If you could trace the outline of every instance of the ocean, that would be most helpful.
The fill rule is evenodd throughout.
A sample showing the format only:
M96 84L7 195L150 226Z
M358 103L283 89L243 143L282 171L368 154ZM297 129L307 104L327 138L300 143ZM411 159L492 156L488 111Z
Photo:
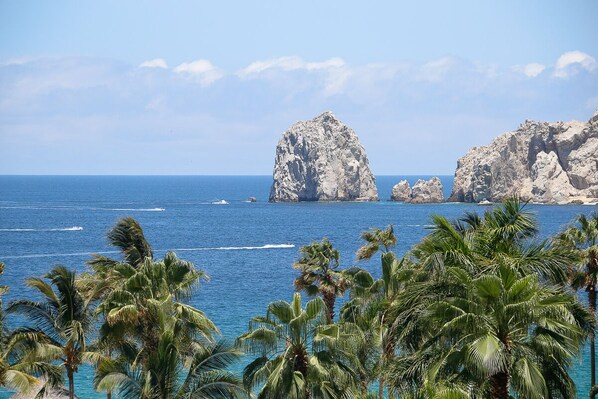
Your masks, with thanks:
M23 283L28 276L41 276L58 263L83 272L92 252L118 257L118 253L107 244L106 233L120 217L131 216L139 221L158 258L173 249L180 258L190 261L210 275L210 281L202 284L190 301L202 310L216 323L223 337L232 339L246 331L251 316L264 315L267 304L275 300L291 300L295 273L291 266L297 258L299 247L327 237L340 252L342 269L357 265L367 268L375 275L380 274L378 261L356 262L355 253L361 244L360 233L371 227L384 227L393 223L398 238L397 253L402 255L426 234L431 214L438 214L454 219L469 211L483 212L486 208L471 204L448 203L415 205L389 202L391 187L403 178L413 184L417 179L431 176L377 176L380 201L369 203L334 202L330 203L267 203L272 176L0 176L0 260L7 265L0 285L10 285L10 291L4 298L5 306L13 298L32 298L32 292ZM580 213L588 214L597 207L578 205L528 205L537 214L542 238L561 230ZM589 362L587 349L572 370L581 397L586 397L589 387ZM92 370L85 366L76 377L76 393L80 399L106 397L94 392L92 386ZM446 196L451 192L452 176L441 176ZM10 398L9 392L0 390L0 398ZM13 316L9 316L9 323L18 323ZM256 197L257 202L248 202L248 197Z

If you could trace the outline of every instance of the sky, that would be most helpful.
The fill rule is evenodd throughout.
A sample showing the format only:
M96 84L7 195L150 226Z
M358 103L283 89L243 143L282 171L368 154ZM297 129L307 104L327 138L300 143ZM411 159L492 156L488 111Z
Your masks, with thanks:
M355 130L367 152L372 170L376 175L453 175L457 161L473 146L487 145L502 132L515 130L525 119L548 121L588 120L598 108L598 1L491 1L251 1L18 1L0 0L0 174L267 175L272 173L276 145L284 131L299 120L311 119L328 110Z

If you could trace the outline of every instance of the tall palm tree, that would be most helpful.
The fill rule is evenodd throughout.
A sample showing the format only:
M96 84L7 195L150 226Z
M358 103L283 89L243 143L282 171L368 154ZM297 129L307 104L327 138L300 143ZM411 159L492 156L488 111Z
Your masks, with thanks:
M515 269L503 264L496 269L474 277L461 268L449 266L444 284L451 286L451 294L427 306L425 317L430 324L435 326L426 342L406 361L398 364L390 374L396 387L410 387L442 381L460 383L464 386L477 387L474 391L475 397L485 397L495 399L510 399L510 391L527 398L575 397L575 386L567 371L580 351L588 330L595 323L573 296L562 290L543 285L537 275L520 276Z
M160 340L160 332L154 328L160 317L158 303L169 303L171 316L176 316L186 330L177 335L176 344L183 348L198 336L209 341L217 328L201 311L183 303L202 280L207 280L208 276L191 263L178 259L173 252L167 253L163 260L154 261L153 252L139 223L132 218L128 217L119 220L108 233L108 241L121 250L123 261L114 260L100 255L94 255L92 260L87 263L94 271L80 283L88 288L87 293L102 300L97 313L103 318L99 340L96 345L108 357L128 358L130 362L137 361L145 364L145 368L150 367L149 355L158 347ZM111 398L111 393L108 389L106 397Z
M547 241L535 241L538 232L536 218L526 209L527 204L514 197L495 207L490 211L486 211L482 217L468 213L454 223L439 215L432 215L431 233L427 236L410 251L411 256L432 275L443 274L446 267L457 266L474 273L496 268L499 262L506 262L522 274L537 273L547 280L559 284L567 282L567 270L572 258L568 252L553 246Z
M135 269L141 267L147 258L153 261L153 251L139 223L133 217L125 217L118 220L116 224L108 231L107 238L109 243L120 250L123 260L117 260L98 254L93 254L92 259L87 262L88 266L92 269L92 273L84 273L79 276L79 284L88 301L103 301L109 293L120 287L124 280L116 270L123 267L121 263L126 264ZM99 341L95 343L94 347L106 356L110 358L114 352L132 345L124 335L126 324L114 325L103 324L100 331ZM111 399L111 392L107 391L107 399ZM101 316L100 312L95 316Z
M387 315L388 305L399 290L401 285L400 276L400 270L402 263L397 260L395 254L392 250L396 245L397 241L392 224L385 229L373 228L361 234L361 238L366 242L357 252L357 260L364 260L371 259L377 252L381 252L381 264L382 278L375 282L367 271L360 269L354 269L347 272L351 277L351 300L344 307L344 317L350 316L349 310L355 317L355 305L361 304L361 317L358 317L359 324L367 335L374 333L378 336L369 340L379 342L381 348L375 368L379 370L386 368L386 364L391 362L395 349L393 337L389 332L391 327ZM385 385L383 373L378 372L378 396L380 399L384 396Z
M126 263L135 266L142 264L146 258L153 259L153 252L151 246L145 237L143 230L137 221L131 217L126 217L120 219L112 229L108 232L107 237L111 245L120 249ZM95 255L95 260L99 263L111 259ZM90 265L96 263L91 260Z
M597 302L597 296L596 289L598 278L598 214L594 213L587 217L582 214L577 217L575 225L571 226L557 236L557 244L567 249L575 251L580 257L579 267L572 270L570 280L573 288L578 289L583 288L588 294L588 303L590 310L595 318ZM591 399L595 398L597 392L596 381L596 360L595 335L593 332L590 337L591 391Z
M245 367L243 375L244 384L248 390L259 387L258 399L287 398L295 399L320 398L340 398L351 397L355 383L355 376L350 366L353 359L351 353L354 343L359 337L358 329L351 325L326 324L326 305L321 298L311 299L303 309L300 294L295 292L292 303L281 301L269 303L266 317L254 317L250 322L249 331L238 338L238 342L250 353L258 357Z
M593 324L570 294L551 288L552 284L560 285L565 281L567 266L571 260L570 254L545 241L534 241L537 231L535 218L518 199L511 199L480 216L468 214L453 223L440 216L432 216L432 232L410 251L414 264L408 272L410 280L391 305L390 314L397 324L393 332L402 352L389 376L395 389L409 391L415 384L432 383L444 379L457 386L462 382L478 388L478 394L501 398L508 394L510 384L523 398L546 392L559 392L567 398L571 391L571 382L566 370L556 368L555 357L566 365L577 350L585 334ZM554 323L561 323L557 332L542 324L547 318L534 319L537 311L550 308L554 305L560 305ZM544 380L536 378L533 382L549 388L527 392L530 381L519 378L523 366L530 373L541 370ZM522 307L508 301L525 291L530 302L519 297ZM556 337L544 337L546 332L559 334L568 340L566 346ZM512 326L501 317L518 308L522 314L510 314ZM486 345L486 352L480 355L483 351L473 352L475 345ZM516 350L511 335L524 344ZM561 352L546 352L536 346L545 344L544 348ZM535 334L537 339L530 339L529 333ZM541 305L537 309L534 300Z
M295 279L294 284L297 291L304 291L310 296L321 295L326 307L326 319L327 323L332 323L334 316L334 309L337 296L342 296L347 288L347 282L341 271L338 270L339 264L339 252L335 249L326 237L319 243L313 243L300 249L302 255L292 266L300 271L299 276Z
M156 342L155 348L145 354L142 360L132 360L124 354L114 360L100 363L95 380L96 388L101 391L118 392L122 398L151 399L200 399L233 398L243 393L242 383L227 368L240 359L241 353L236 349L224 343L210 343L202 339L197 339L189 336L187 321L180 318L173 312L176 305L171 301L164 301L155 305L153 311Z
M196 269L192 263L179 260L174 252L168 252L163 261L155 262L146 257L144 263L136 268L126 263L122 263L115 266L113 273L121 282L119 286L111 291L98 307L98 312L104 314L108 331L112 328L122 331L136 341L143 358L157 348L159 337L155 328L155 324L159 319L159 305L166 302L171 303L171 313L183 322L185 329L179 336L179 340L186 340L198 335L206 339L211 339L212 334L217 332L217 328L203 312L180 301L187 298L202 278L208 278L204 273Z
M74 381L74 374L84 361L93 361L97 358L96 354L87 350L87 340L93 318L93 310L76 286L76 273L62 266L56 266L48 273L44 277L50 280L50 284L39 278L27 278L27 285L38 291L44 298L43 303L29 300L13 300L6 311L19 313L30 319L35 325L34 329L20 329L20 335L27 335L36 345L36 355L40 360L53 361L59 361L66 372L68 380L69 399L73 399L75 390Z

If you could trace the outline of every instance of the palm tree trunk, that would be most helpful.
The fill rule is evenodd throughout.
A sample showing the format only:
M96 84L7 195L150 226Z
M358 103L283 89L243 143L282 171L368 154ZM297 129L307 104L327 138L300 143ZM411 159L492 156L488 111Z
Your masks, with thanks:
M379 399L383 399L384 391L384 383L385 385L384 377L380 377L379 380L379 390L378 395Z
M334 292L326 291L324 291L322 297L323 295L323 300L326 306L326 318L327 324L331 324L334 318L334 308L335 304L336 296Z
M591 386L590 398L593 399L596 397L596 393L593 393L593 388L596 383L596 375L595 352L595 332L592 332L590 339L590 354L591 376L591 381L590 388ZM588 292L589 306L592 314L595 319L596 315L597 298L596 293L596 284L593 280L587 287Z
M508 372L500 372L495 374L490 377L490 398L495 399L508 399L510 398L509 394L510 376Z
M73 371L69 368L67 371L69 387L69 399L74 399L74 384Z

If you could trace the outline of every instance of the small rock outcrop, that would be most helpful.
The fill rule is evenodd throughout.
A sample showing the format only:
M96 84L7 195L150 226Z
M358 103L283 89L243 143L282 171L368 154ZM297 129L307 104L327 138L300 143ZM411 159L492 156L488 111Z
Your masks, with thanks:
M402 180L392 188L391 199L393 201L397 201L416 204L431 203L439 203L444 202L443 187L439 177L434 177L427 181L420 179L416 182L412 189L406 180Z
M586 123L577 121L549 123L545 122L525 121L516 131L505 133L495 139L490 145L472 149L458 161L453 188L449 201L463 202L500 201L513 196L539 203L561 203L598 202L598 112Z
M392 187L391 197L391 201L409 202L411 195L411 188L407 180L403 180L398 183Z
M297 122L284 133L277 146L272 188L269 196L271 202L328 201L378 201L378 196L374 176L371 171L366 153L353 130L341 122L330 112L326 112L309 121Z

